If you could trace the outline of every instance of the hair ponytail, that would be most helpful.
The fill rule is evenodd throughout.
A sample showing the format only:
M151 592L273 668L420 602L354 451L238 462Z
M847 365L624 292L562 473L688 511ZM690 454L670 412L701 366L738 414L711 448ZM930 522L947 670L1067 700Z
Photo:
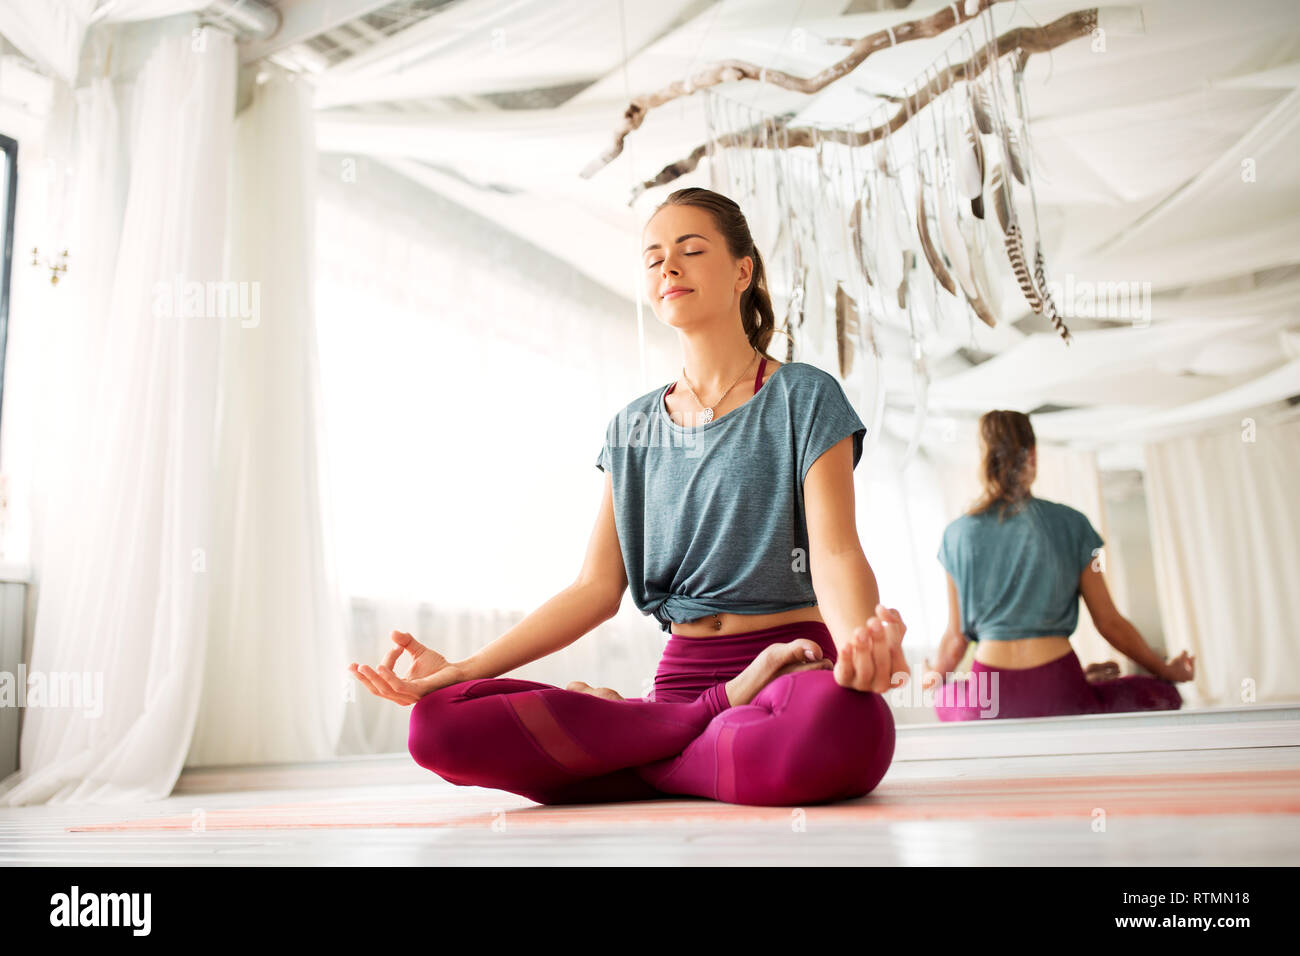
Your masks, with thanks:
M981 476L983 484L983 493L967 513L978 514L996 506L1001 521L1007 510L1018 511L1030 494L1031 482L1027 466L1030 452L1034 450L1036 441L1029 417L1021 412L1006 410L995 410L985 413L979 420L979 433L982 450Z

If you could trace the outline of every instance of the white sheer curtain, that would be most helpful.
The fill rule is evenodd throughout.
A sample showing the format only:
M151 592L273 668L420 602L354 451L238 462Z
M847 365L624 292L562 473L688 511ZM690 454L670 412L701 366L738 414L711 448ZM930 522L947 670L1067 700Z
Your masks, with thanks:
M117 22L153 19L198 10L210 5L211 0L7 0L0 4L0 33L43 71L69 85L76 81L82 46L93 19L100 22ZM96 7L108 8L102 17L94 17Z
M947 594L943 570L934 557L946 521L942 493L942 477L934 459L924 454L915 454L900 472L899 467L907 443L886 432L854 472L860 541L877 580L881 602L899 610L909 629L903 647L912 672L919 675L926 655L932 658L947 622ZM869 426L867 409L858 409Z
M51 519L40 529L40 588L30 672L82 676L100 707L26 707L18 771L4 781L4 803L114 801L159 798L169 793L187 751L196 712L207 625L209 578L201 569L203 551L210 548L211 483L219 321L160 314L159 288L180 276L205 281L221 277L237 51L230 36L206 29L196 50L192 16L142 26L153 50L128 94L100 84L83 98L76 124L81 214L65 292L84 285L41 319L48 367L37 409L53 411L38 433L51 444L36 486L41 513ZM117 148L118 116L127 121ZM125 195L120 224L114 204Z
M1300 533L1300 496L1296 490L1296 475L1300 473L1300 420L1293 411L1289 416L1252 415L1230 425L1145 446L1150 523L1160 605L1171 654L1186 650L1196 657L1195 691L1211 706L1239 706L1253 702L1293 701L1300 697L1300 650L1294 637L1300 614Z
M70 85L76 80L81 47L97 0L7 0L0 4L0 33L44 71Z
M1124 614L1128 606L1125 581L1123 549L1119 540L1111 532L1108 524L1096 452L1038 443L1037 468L1033 491L1035 496L1069 505L1085 514L1104 542L1101 558L1103 574L1117 608ZM1137 673L1135 664L1116 651L1101 635L1094 623L1085 603L1080 596L1078 622L1070 641L1082 665L1117 659L1123 673Z
M228 278L239 287L241 314L221 319L223 354L213 546L208 565L212 589L211 630L202 681L202 700L187 765L300 761L333 756L346 706L344 694L356 680L343 669L343 639L347 613L334 573L335 549L329 527L322 522L327 494L320 471L321 421L314 296L316 159L309 87L274 66L264 66L265 83L254 84L252 102L237 118Z
M595 465L608 419L633 398L675 376L676 335L645 308L648 383L642 381L633 288L637 263L627 263L628 298L618 298L544 250L368 159L324 154L321 159L317 309L340 576L354 607L346 661L376 663L391 644L388 634L398 628L454 659L465 656L499 636L576 577L597 515L605 478ZM626 601L619 616L564 650L512 672L511 676L558 684L580 679L634 697L646 692L664 643L657 624ZM405 751L409 711L361 690L348 712L342 752Z

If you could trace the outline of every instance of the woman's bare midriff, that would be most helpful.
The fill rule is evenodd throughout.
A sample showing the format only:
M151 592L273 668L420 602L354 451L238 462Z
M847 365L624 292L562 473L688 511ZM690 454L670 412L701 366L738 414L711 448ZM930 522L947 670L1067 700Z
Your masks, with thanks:
M980 640L976 649L975 659L986 666L1010 669L1027 669L1045 664L1065 656L1073 650L1067 636L1040 636L1006 641Z
M670 625L673 635L691 638L705 638L765 629L799 621L822 621L819 608L815 606L774 613L750 615L720 612L716 618L711 614L695 621L678 623L674 622ZM717 626L719 619L722 627Z

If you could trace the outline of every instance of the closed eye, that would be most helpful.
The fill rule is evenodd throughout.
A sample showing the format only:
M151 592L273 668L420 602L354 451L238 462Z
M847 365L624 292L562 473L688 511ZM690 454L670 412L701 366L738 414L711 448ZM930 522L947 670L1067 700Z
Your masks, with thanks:
M662 260L658 260L647 267L648 269L653 268L662 262ZM694 252L690 252L684 254L690 256L701 254L703 254L703 251L698 251Z

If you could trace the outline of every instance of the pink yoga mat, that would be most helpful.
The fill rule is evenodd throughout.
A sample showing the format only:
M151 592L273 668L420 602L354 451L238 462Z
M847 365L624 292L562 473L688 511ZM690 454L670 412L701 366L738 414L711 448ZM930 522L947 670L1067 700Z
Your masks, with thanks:
M1112 819L1143 816L1300 813L1300 769L1203 773L986 779L931 778L884 782L869 795L843 803L802 807L751 807L690 798L547 807L506 792L464 787L425 796L390 799L329 800L203 811L203 830L400 827L486 828L508 816L510 826L570 828L638 827L677 824L742 825L788 821L794 809L823 824L1009 818L1087 818L1099 807ZM67 827L68 831L167 831L196 829L197 813ZM202 808L203 795L194 795L196 809Z

